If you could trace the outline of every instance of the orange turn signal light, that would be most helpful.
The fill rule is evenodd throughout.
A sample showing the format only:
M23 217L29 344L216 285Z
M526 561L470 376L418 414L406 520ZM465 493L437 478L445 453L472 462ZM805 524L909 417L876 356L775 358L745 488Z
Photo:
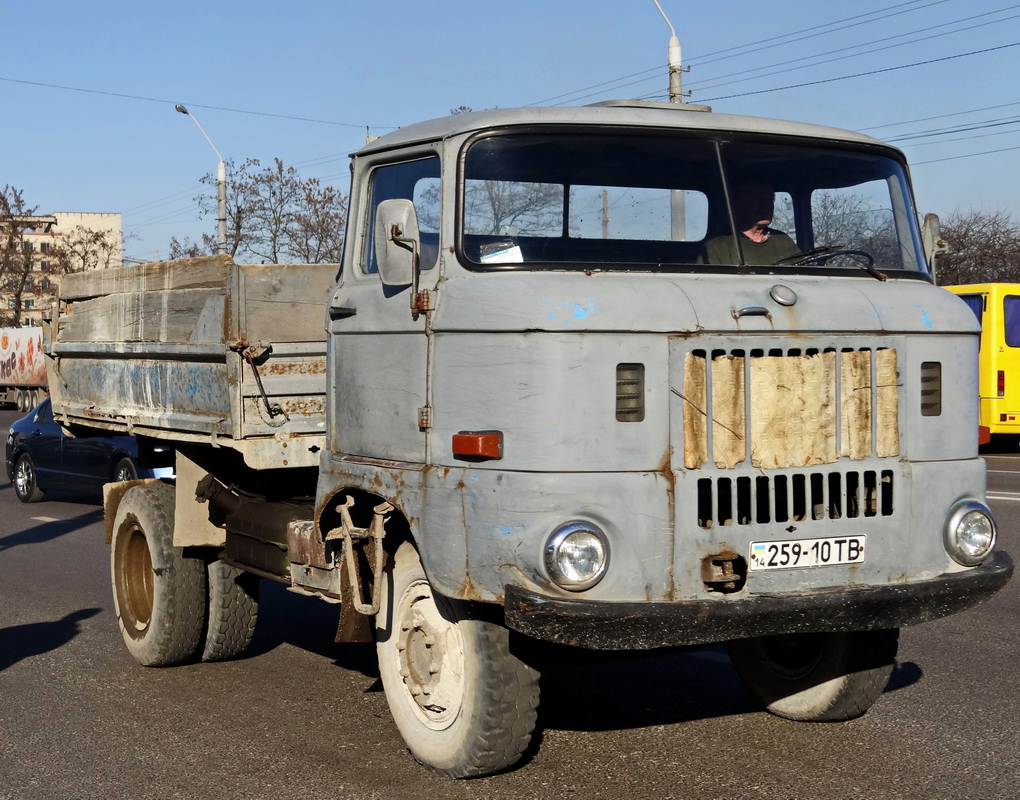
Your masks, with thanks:
M503 452L503 436L501 431L462 431L452 436L452 451L454 456L467 460L478 460L501 459Z

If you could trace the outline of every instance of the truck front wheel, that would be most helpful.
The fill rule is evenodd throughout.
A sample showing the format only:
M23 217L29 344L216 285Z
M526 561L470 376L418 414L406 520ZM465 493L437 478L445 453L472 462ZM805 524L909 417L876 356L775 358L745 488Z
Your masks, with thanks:
M884 691L894 666L898 643L898 629L885 630L797 634L764 637L730 642L728 648L734 667L752 693L775 715L796 721L844 721L863 715Z
M125 644L136 660L147 666L167 666L181 663L196 655L204 633L207 600L206 565L201 559L185 557L181 548L173 547L174 509L174 487L166 484L153 483L134 486L126 492L119 506L114 524L111 553L111 571L116 614Z
M390 561L376 623L380 674L393 718L414 758L440 773L457 778L488 775L516 764L528 746L536 723L539 698L538 673L510 653L508 629L480 612L484 609L462 601L451 600L432 591L413 545L403 542Z

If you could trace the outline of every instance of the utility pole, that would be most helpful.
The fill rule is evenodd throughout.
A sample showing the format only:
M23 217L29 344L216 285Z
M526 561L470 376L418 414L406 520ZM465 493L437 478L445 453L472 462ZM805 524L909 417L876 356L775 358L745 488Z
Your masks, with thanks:
M653 1L669 27L671 32L668 48L669 90L669 102L682 105L684 96L682 88L682 75L684 71L682 64L682 50L679 40L671 23L658 0Z
M669 87L669 102L678 105L683 104L682 75L684 71L682 65L682 52L680 43L672 24L663 9L658 0L653 1L671 31L668 49ZM671 219L671 236L674 241L686 241L686 211L685 194L682 189L673 189L670 193Z

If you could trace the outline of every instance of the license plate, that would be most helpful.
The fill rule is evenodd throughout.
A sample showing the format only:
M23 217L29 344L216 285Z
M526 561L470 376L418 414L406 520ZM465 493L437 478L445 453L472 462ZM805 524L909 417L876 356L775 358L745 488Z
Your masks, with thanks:
M749 569L756 570L800 568L860 563L865 560L865 535L795 540L763 541L751 543Z

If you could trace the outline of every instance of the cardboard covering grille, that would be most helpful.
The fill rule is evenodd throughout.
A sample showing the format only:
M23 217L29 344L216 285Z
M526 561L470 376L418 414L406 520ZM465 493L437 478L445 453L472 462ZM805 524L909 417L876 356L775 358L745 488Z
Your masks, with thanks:
M718 468L731 469L747 460L758 469L801 467L834 463L841 457L859 461L871 456L890 457L899 455L897 351L893 348L837 351L829 350L812 354L747 356L741 352L706 354L703 350L685 353L683 399L684 467L697 470L711 460Z

